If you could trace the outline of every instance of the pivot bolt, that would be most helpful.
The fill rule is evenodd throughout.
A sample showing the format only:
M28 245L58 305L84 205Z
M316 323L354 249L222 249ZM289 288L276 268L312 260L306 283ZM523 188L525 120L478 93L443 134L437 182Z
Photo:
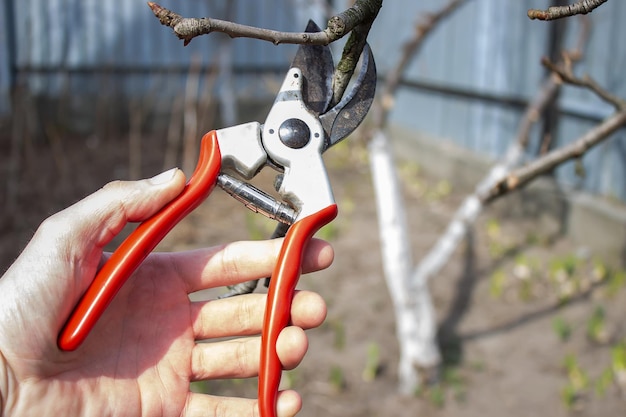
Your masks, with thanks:
M278 134L281 142L290 148L294 149L298 149L302 148L308 144L310 140L310 130L308 126L303 120L292 118L283 122L279 128Z

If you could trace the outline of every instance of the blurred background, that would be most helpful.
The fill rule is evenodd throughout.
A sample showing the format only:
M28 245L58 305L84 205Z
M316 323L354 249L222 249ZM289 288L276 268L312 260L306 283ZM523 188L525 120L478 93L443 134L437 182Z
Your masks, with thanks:
M626 376L626 291L626 132L623 128L578 160L567 163L542 178L543 185L502 200L480 217L472 235L431 285L438 318L448 338L441 343L445 358L441 384L415 399L397 395L397 354L393 310L382 278L374 201L364 144L350 139L327 155L341 216L323 237L332 240L339 255L332 270L318 274L331 279L303 279L302 286L321 292L329 304L329 321L313 334L307 361L283 379L304 394L305 415L377 416L388 415L486 416L569 415L578 408L588 415L618 415L625 407L626 383L607 382L606 367L619 367ZM197 37L187 47L156 19L144 0L2 0L0 11L0 227L0 270L7 268L43 219L112 180L144 178L176 165L190 174L196 163L199 140L209 130L253 120L263 121L297 47L247 39L231 39L219 33ZM515 139L522 114L549 74L539 63L543 55L558 61L563 49L574 48L583 25L578 17L550 23L528 20L526 9L569 3L562 0L469 0L433 31L402 77L387 128L396 148L416 260L427 251L446 226L461 201ZM186 17L210 17L284 31L301 31L311 18L324 28L327 17L350 6L347 0L163 0L160 4ZM626 1L611 0L587 16L590 30L582 61L575 67L578 74L589 73L609 92L626 99L626 63ZM615 111L587 90L565 85L534 126L526 153L527 160L571 142ZM179 250L231 240L268 237L273 227L257 223L243 208L217 192L166 238L162 250ZM376 58L381 88L424 14L441 9L447 0L396 1L386 0L368 38ZM250 380L198 387L230 395L256 395ZM339 58L342 42L332 48Z
M8 128L38 140L50 140L51 133L93 135L101 140L132 128L164 134L180 115L182 108L196 102L197 131L234 123L239 106L270 99L296 48L248 39L231 40L220 33L198 38L185 48L167 27L162 27L143 1L4 0L0 15L0 116L4 133ZM503 154L516 130L519 116L547 73L538 62L543 55L557 59L564 47L573 47L579 31L579 19L547 24L527 19L524 12L530 7L548 7L550 0L521 1L472 0L439 27L404 76L391 119L392 124L437 141L445 140L489 159ZM286 31L301 31L310 17L323 26L329 14L348 5L346 1L302 0L224 1L184 0L162 4L185 16L207 16ZM592 74L600 84L617 95L626 96L626 87L622 76L626 53L620 46L626 5L614 0L589 15L593 25L583 61L577 70ZM584 157L585 176L577 175L574 163L567 164L555 173L562 184L620 200L626 200L625 144L622 132ZM551 133L553 147L569 142L612 112L612 108L587 91L566 87L535 135ZM419 13L435 10L443 1L429 0L417 2L386 2L369 38L375 52L381 76L396 63L402 52L401 45L412 33ZM528 151L535 155L540 142L538 138Z

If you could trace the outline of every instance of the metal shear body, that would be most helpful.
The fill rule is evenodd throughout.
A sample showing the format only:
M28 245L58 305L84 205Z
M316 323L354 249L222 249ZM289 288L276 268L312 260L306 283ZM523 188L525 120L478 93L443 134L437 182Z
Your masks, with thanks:
M276 401L282 368L276 352L276 342L279 334L289 323L292 297L301 272L303 253L309 241L318 230L336 217L337 208L321 154L352 132L364 118L372 102L375 90L376 72L372 54L368 46L364 50L360 73L350 92L334 107L327 109L332 94L330 85L334 64L328 47L301 46L286 76L264 124L253 122L208 132L203 137L197 166L182 193L151 218L140 224L117 249L99 271L67 321L58 338L58 347L63 350L75 350L80 346L121 287L146 257L177 223L198 206L212 191L216 184L250 208L280 222L290 225L270 282L263 325L259 381L259 404L261 417L276 416ZM244 181L252 179L266 165L279 171L277 190L283 201L279 201ZM320 30L310 23L307 31Z

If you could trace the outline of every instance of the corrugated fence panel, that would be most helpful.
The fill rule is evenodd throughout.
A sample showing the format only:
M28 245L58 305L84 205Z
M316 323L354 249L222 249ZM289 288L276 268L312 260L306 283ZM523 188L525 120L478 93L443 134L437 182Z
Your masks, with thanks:
M186 74L193 60L199 60L204 69L216 64L219 43L226 35L215 34L194 39L187 48L173 34L171 29L161 26L144 1L112 0L104 2L97 0L14 0L15 39L17 55L15 65L17 72L24 75L22 79L34 93L57 93L61 86L56 78L66 71L84 79L76 85L91 89L99 87L91 78L103 72L123 73L126 92L143 91L150 74L164 72ZM282 30L297 30L296 24L301 23L295 16L289 0L267 0L263 1L243 0L235 2L224 0L193 0L189 1L173 1L163 4L184 16L195 17L207 16L225 19L228 5L234 5L231 20L242 23ZM291 46L275 46L266 42L237 38L234 42L233 64L236 68L271 69L287 66L295 48Z
M399 92L391 118L392 122L436 138L453 142L463 147L495 158L502 155L514 138L520 118L526 104L536 93L546 72L540 64L541 57L549 53L550 23L529 20L526 15L527 8L547 8L551 3L546 0L519 1L511 0L471 0L430 35L421 52L411 63L405 74L405 83ZM589 73L612 92L626 99L626 85L623 74L626 63L626 49L621 45L625 36L626 2L612 1L590 14L592 33L584 60L577 69ZM585 177L578 176L573 162L556 171L558 178L564 184L626 200L626 168L624 131L622 131L584 157ZM371 42L374 46L381 73L385 73L398 59L401 50L396 46L411 37L417 18L421 13L438 10L446 3L438 0L425 0L418 2L386 2L373 29ZM555 145L559 146L570 142L580 136L614 109L589 92L566 86L560 99L561 116ZM565 44L573 47L578 36L580 23L578 19L569 19ZM539 138L535 137L530 149L536 149Z
M471 0L434 31L408 69L391 117L392 122L495 158L503 154L514 137L525 105L536 93L546 72L540 65L540 58L548 53L552 24L528 20L526 10L531 7L544 8L550 6L550 0ZM107 95L118 90L129 96L155 91L166 97L183 90L192 61L198 59L204 71L216 64L224 35L216 34L195 39L187 47L156 20L143 0L4 0L0 21L13 22L14 34L4 25L0 39L0 58L7 57L0 66L0 114L6 106L12 69L18 74L18 82L35 93L53 95L68 90ZM626 86L622 75L626 66L626 49L621 45L626 37L626 2L616 0L607 3L589 15L593 26L584 61L576 69L594 76L599 83L621 97L626 97ZM310 13L307 0L178 0L168 0L162 4L186 16L210 16L252 25L290 31L302 30ZM439 0L403 1L386 0L369 37L382 75L396 63L401 53L400 45L412 36L418 16L441 8L446 2ZM564 184L626 200L625 167L626 140L622 131L583 159L587 175L581 177L570 163L557 171L558 177ZM232 42L237 93L269 95L273 83L259 83L260 74L274 73L287 65L296 47L235 38ZM612 108L588 92L566 86L560 98L561 112L555 146L569 143L611 112ZM576 40L579 23L577 19L569 19L565 44L572 46ZM7 64L10 42L14 42L15 57L14 68ZM346 0L333 2L336 8L346 7ZM12 16L7 16L8 5L12 6ZM538 136L530 148L537 149ZM231 5L233 16L226 16Z
M503 106L500 101L520 101L525 99L532 90L528 88L529 84L538 84L542 72L541 68L526 70L519 62L533 56L536 63L544 51L540 50L546 36L545 31L532 31L533 41L518 42L529 23L525 15L525 6L514 2L503 3L497 0L472 0L433 32L421 52L411 64L404 76L409 83L415 84L416 88L408 88L404 95L406 101L399 100L394 112L393 120L427 132L432 135L450 139L468 148L494 156L499 154L506 148L511 130L515 126L519 107ZM383 60L387 66L397 61L397 50L385 57L399 39L403 40L412 34L411 30L419 13L435 10L442 6L440 1L423 1L412 5L413 11L407 3L401 8L383 8L382 14L383 24L377 26L374 37L381 38ZM408 31L390 36L383 21L392 22L399 18L398 14L408 21Z

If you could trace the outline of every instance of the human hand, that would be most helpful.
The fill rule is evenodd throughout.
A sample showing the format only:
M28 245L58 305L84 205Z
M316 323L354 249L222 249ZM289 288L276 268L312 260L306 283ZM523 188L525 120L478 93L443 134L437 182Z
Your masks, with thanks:
M181 253L153 253L147 258L117 295L82 346L74 352L61 352L57 346L57 336L69 314L94 277L104 257L103 249L127 222L141 221L149 217L182 191L186 179L180 170L173 170L151 179L133 182L113 182L69 208L44 221L20 256L0 280L0 416L135 416L258 415L256 400L220 397L189 392L189 382L196 380L251 377L258 374L260 337L253 337L198 344L198 340L259 335L261 329L265 295L253 294L220 300L190 302L188 294L202 289L233 284L270 275L282 241L242 242ZM278 356L286 369L298 366L307 348L307 339L302 329L319 326L325 317L325 304L316 293L297 292L292 307L292 326L283 330L277 344ZM325 268L332 262L333 252L329 245L314 239L308 247L303 268L305 272ZM278 412L280 416L293 416L301 407L300 397L292 390L279 395Z

